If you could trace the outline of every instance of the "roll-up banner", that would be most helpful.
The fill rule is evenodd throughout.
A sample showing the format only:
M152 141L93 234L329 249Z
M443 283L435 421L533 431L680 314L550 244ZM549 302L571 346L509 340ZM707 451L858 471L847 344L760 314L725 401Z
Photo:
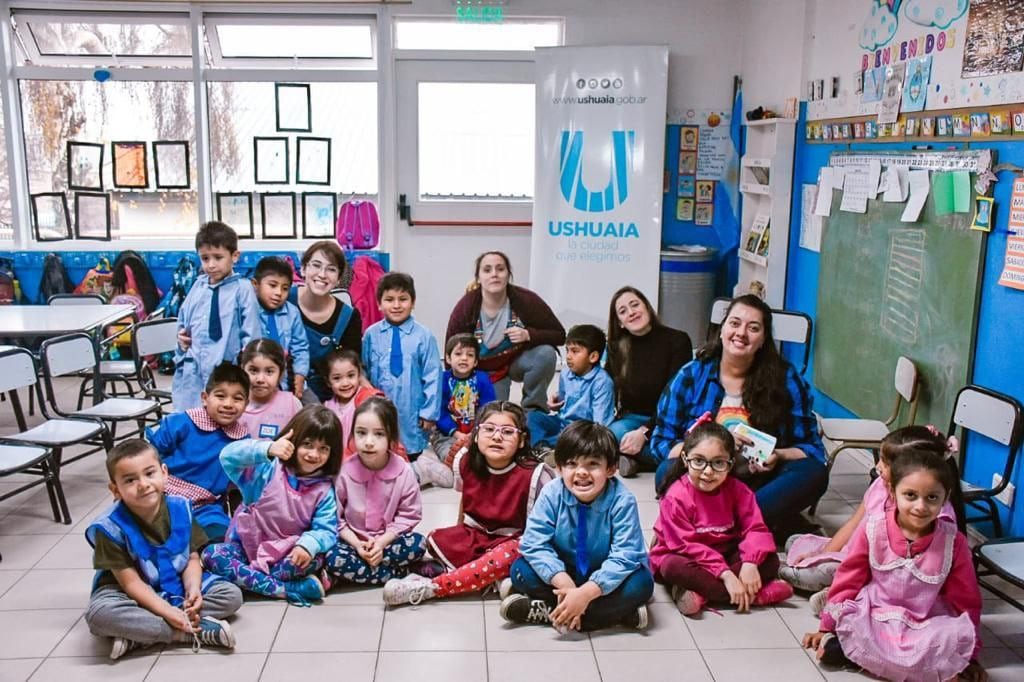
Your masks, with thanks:
M632 285L643 291L657 309L665 144L668 48L663 46L596 46L545 48L536 50L537 116L536 182L531 247L530 288L540 294L567 328L572 324L589 323L605 328L610 296L623 285Z

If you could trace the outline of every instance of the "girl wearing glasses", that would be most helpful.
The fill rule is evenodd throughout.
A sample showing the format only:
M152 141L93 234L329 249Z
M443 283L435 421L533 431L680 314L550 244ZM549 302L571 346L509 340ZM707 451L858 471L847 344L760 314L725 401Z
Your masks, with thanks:
M332 292L340 286L348 268L344 254L336 241L324 240L313 243L306 251L301 260L304 285L290 288L289 300L299 308L309 343L310 369L302 399L304 404L324 402L332 397L332 390L322 374L322 362L331 351L337 349L349 349L360 355L362 346L362 320L358 310L333 296Z
M525 413L519 405L503 401L494 401L484 406L478 416L469 447L459 452L453 463L455 489L462 493L459 518L456 525L435 530L427 538L428 554L442 564L447 571L431 579L416 574L385 583L383 598L387 605L416 604L424 600L481 591L490 585L508 577L511 565L519 556L519 540L525 527L527 516L541 488L554 477L553 471L533 458Z
M650 552L650 559L656 580L671 586L673 599L682 614L695 617L707 603L713 606L734 605L739 612L748 611L751 605L764 606L783 601L793 595L792 586L776 577L780 566L772 535L765 524L753 493L745 484L730 476L735 450L735 441L726 427L709 420L696 423L686 436L681 456L673 459L659 488L660 512L654 527L655 542Z

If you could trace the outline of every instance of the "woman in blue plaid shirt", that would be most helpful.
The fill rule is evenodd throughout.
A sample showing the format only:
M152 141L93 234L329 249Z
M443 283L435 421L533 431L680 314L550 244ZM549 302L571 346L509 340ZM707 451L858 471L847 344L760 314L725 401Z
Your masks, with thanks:
M718 422L730 428L742 422L777 437L776 448L766 461L738 462L736 474L755 490L758 504L768 525L774 529L789 528L798 523L799 512L814 503L828 488L824 449L818 434L809 385L779 353L773 340L771 310L759 297L744 294L731 302L717 338L699 351L696 359L683 367L665 389L658 404L656 425L651 438L651 452L659 461L657 480L661 481L670 459L683 456L682 443L687 429L706 412Z

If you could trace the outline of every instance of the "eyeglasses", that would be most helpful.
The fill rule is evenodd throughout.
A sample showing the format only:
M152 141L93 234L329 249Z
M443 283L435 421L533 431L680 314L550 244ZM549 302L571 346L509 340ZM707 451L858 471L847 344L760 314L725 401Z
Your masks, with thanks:
M733 463L733 459L720 459L708 460L702 457L694 457L685 459L690 469L703 472L709 465L714 472L723 473L729 471Z
M340 274L340 270L337 266L328 264L321 261L314 260L309 262L305 265L305 269L312 273L317 273L322 272L329 276L336 276Z
M510 439L521 433L520 429L510 426L498 426L489 424L481 424L478 429L480 434L486 437L493 437L498 434L503 439Z

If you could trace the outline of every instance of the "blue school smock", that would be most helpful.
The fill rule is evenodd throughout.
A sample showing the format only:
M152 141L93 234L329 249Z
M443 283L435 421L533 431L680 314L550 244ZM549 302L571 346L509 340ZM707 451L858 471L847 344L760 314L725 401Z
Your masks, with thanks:
M341 346L341 340L350 324L355 324L354 317L358 318L357 311L351 306L340 300L335 299L340 307L339 317L331 334L325 335L314 329L303 324L308 341L309 363L310 370L307 376L306 387L314 391L321 401L325 401L333 397L330 388L319 372L319 365L329 352ZM299 313L301 323L301 312L298 308L298 294L300 287L292 287L289 293L288 301L294 305ZM359 348L350 349L360 353Z
M261 337L272 339L279 343L291 359L292 364L291 368L292 374L308 377L310 368L310 350L308 337L297 306L286 300L283 305L275 310L268 310L260 305ZM276 339L271 335L268 320L272 315L275 319L277 334ZM280 388L287 389L287 376L282 375Z

